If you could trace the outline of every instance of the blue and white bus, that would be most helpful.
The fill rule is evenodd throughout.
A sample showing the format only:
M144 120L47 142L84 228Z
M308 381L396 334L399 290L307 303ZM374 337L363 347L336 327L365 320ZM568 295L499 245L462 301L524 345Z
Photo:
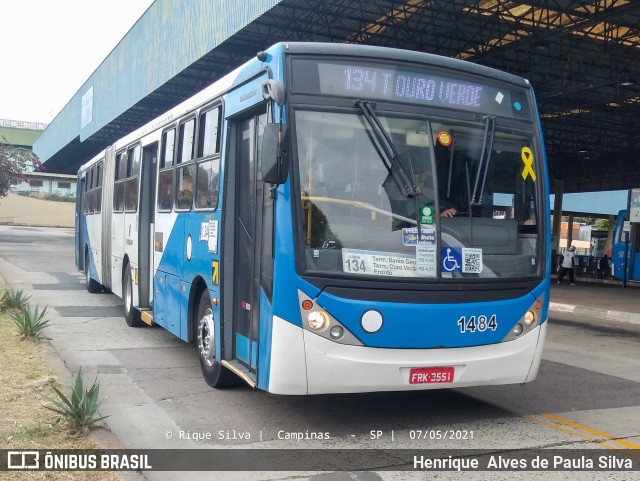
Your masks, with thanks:
M617 214L611 260L613 275L617 280L632 281L640 281L640 224L629 220L628 210L622 210ZM628 229L625 232L625 223Z
M240 379L257 388L282 395L412 390L531 382L537 375L547 326L550 262L548 183L541 129L531 86L522 78L470 63L417 52L358 45L280 42L181 104L106 149L79 169L76 257L91 292L107 289L122 298L128 325L156 324L196 347L205 380L213 387L223 387Z

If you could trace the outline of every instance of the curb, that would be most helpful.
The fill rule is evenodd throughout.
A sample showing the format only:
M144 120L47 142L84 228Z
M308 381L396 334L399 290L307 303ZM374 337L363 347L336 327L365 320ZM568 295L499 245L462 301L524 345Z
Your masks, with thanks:
M573 314L593 318L630 324L640 325L640 314L596 308L577 306L568 304L549 302L549 311Z

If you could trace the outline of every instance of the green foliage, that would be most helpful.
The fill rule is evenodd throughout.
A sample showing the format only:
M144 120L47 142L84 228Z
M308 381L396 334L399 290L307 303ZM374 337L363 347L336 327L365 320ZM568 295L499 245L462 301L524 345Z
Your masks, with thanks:
M18 183L24 180L24 173L30 171L44 169L37 156L29 149L9 145L4 137L0 141L0 198L5 197L9 191L10 186Z
M71 196L64 196L55 194L51 194L49 195L45 195L44 199L50 201L76 203L76 201L75 197Z
M605 231L606 233L609 229L609 220L600 218L595 220L595 225L594 223L596 230L601 231Z
M26 295L22 290L12 291L14 290L7 290L5 292L0 300L0 305L2 309L21 309L27 306L30 296Z
M38 342L43 338L43 334L41 331L49 324L48 320L44 319L47 310L46 306L41 312L37 306L33 310L28 307L24 307L19 311L15 311L10 314L20 333L22 339L29 340L33 342Z
M52 384L52 387L59 399L55 399L42 395L55 406L44 406L48 409L60 415L68 424L72 432L79 432L85 430L95 423L107 417L107 416L96 418L97 410L104 400L98 400L99 396L99 383L96 377L91 387L85 391L82 370L80 369L74 378L70 397L68 397Z

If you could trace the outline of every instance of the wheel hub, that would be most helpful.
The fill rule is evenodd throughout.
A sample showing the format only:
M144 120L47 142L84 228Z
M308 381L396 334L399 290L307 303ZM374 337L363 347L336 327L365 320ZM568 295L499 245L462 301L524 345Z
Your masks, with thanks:
M215 339L214 322L212 310L209 307L200 318L198 324L198 344L199 352L201 357L209 367L213 366L215 355Z

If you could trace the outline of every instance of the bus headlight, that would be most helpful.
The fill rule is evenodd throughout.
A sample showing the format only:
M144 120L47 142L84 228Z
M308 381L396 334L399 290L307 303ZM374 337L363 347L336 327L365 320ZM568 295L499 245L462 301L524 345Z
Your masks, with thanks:
M344 329L340 326L335 325L337 326L333 326L330 330L330 334L331 338L337 340L343 337L344 333Z
M520 319L515 323L513 327L502 340L501 342L511 341L526 335L537 327L541 323L544 297L540 296L524 313Z
M513 329L513 334L515 334L515 336L519 336L523 332L523 328L522 324L519 323L515 325Z
M535 314L532 310L528 310L525 314L524 318L524 322L527 326L531 326L536 320L536 316Z
M330 320L328 314L323 311L313 311L308 314L307 319L307 323L310 328L315 331L324 331L329 326Z
M335 343L354 346L362 346L363 344L348 328L337 319L327 310L300 290L298 290L298 296L301 326L308 334L312 333ZM308 340L311 342L313 338L308 336Z

